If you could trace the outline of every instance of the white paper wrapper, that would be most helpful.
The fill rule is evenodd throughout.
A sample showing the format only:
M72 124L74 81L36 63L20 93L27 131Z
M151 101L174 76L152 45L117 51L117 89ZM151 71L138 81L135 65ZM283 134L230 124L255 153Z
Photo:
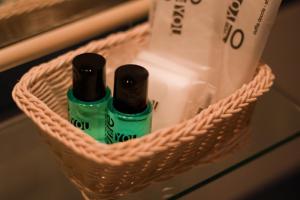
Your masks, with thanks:
M148 49L141 53L134 62L135 63L147 66L150 72L150 98L159 101L159 108L154 113L154 129L177 123L192 116L215 101L230 95L253 77L266 42L280 5L281 0L176 0L155 0L151 12L151 36Z
M166 127L192 117L204 108L210 103L212 97L210 85L200 79L197 70L187 68L172 61L164 58L152 53L143 51L133 63L146 67L150 74L149 79L149 98L153 103L153 111L152 130L154 131L160 128ZM199 91L201 91L202 95L199 95Z
M192 67L197 68L199 75L203 81L208 81L212 83L215 81L213 76L217 73L216 68L219 64L216 58L220 51L223 28L222 24L225 22L226 6L226 1L214 0L156 0L154 8L151 18L152 30L151 38L149 47L149 51L153 52L165 58L181 64L182 66L192 68Z
M220 81L217 87L217 95L216 99L220 99L229 95L239 88L245 83L249 82L253 77L266 43L280 6L281 0L231 0L228 1L225 24L223 25L224 29L222 39L224 47L220 48L224 51L219 54L220 64L218 76L220 77Z

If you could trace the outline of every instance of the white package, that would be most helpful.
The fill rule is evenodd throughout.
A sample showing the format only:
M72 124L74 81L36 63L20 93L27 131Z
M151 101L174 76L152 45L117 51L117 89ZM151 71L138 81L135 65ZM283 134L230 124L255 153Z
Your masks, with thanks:
M224 30L222 37L224 47L221 48L223 52L219 54L220 65L219 70L220 68L220 81L217 88L217 95L216 99L220 99L229 95L246 83L252 79L254 75L266 43L271 29L275 20L278 10L280 6L281 0L228 0L228 3L226 15L226 20L223 26Z
M218 0L155 0L153 6L151 20L151 35L148 48L138 55L134 63L141 64L150 70L150 84L149 93L151 98L158 102L158 109L154 111L153 120L154 130L177 123L191 117L210 104L231 94L254 76L255 71L277 13L281 0L226 0L222 1Z
M151 18L151 35L149 45L149 51L154 53L179 64L180 64L186 68L196 67L199 75L203 81L207 81L213 84L215 83L217 78L216 74L218 70L216 67L219 67L219 60L217 59L223 44L220 42L223 31L223 24L225 21L224 17L226 13L227 4L226 1L212 0L171 0L167 1L155 0Z
M186 68L171 61L149 52L143 51L134 62L146 68L149 72L149 98L153 103L153 112L152 129L153 131L173 124L192 117L208 105L212 97L211 91L212 92L211 86L204 82L199 77L199 73L194 69ZM200 90L203 94L207 92L207 95L198 95Z
M224 2L191 0L176 0L164 1L156 0L153 5L151 23L151 35L148 48L140 54L133 63L139 64L147 68L150 72L149 81L149 95L150 99L154 100L153 129L154 130L175 124L179 122L192 117L210 104L215 89L214 87L217 77L214 76L217 70L211 66L219 66L215 56L221 50L215 47L221 44L219 39L223 29L222 25L217 25L220 21L224 19L226 5ZM224 14L214 8L223 5Z

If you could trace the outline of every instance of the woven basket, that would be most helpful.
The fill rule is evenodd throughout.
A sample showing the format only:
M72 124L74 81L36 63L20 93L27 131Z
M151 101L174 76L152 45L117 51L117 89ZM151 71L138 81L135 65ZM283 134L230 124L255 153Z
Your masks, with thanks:
M154 181L165 180L198 164L211 162L221 157L236 148L244 134L243 130L248 126L250 117L256 100L271 87L274 77L269 67L265 65L259 66L256 74L252 81L245 85L228 97L210 106L192 119L170 127L159 130L141 138L111 145L102 144L97 142L80 130L71 125L67 120L67 105L66 92L71 84L71 61L75 55L85 52L95 52L100 53L108 59L108 69L131 61L142 48L147 44L150 27L146 24L134 28L128 31L112 35L107 38L92 42L81 48L61 56L49 62L33 68L24 75L13 91L13 98L21 110L36 123L41 130L41 134L54 152L60 163L67 177L75 184L85 197L89 199L116 198L125 194L139 190Z

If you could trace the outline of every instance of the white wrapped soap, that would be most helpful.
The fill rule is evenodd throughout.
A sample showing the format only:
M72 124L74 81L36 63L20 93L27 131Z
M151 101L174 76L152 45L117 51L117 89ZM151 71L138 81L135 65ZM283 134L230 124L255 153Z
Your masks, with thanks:
M172 125L184 120L192 117L195 115L209 104L212 97L213 87L202 81L198 72L196 69L188 68L149 52L143 51L138 57L134 62L134 63L145 67L149 72L149 98L153 103L153 115L152 130L155 130Z

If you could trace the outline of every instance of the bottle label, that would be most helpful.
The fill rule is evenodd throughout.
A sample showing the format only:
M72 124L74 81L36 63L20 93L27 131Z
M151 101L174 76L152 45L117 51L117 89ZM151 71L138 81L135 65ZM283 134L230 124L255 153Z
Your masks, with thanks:
M110 99L110 95L111 93L109 88L107 88L105 97L98 101L90 102L84 102L79 100L74 97L71 89L67 91L68 103L68 118L71 123L76 127L82 130L89 135L98 141L104 143L105 119L105 115L107 107L108 100Z
M120 142L124 142L128 140L143 136L151 131L151 114L147 116L146 115L144 119L137 119L131 118L131 117L127 119L123 117L119 117L117 113L113 113L108 110L106 115L105 118L105 141L108 145L109 144Z
M84 131L88 131L90 127L90 122L86 121L82 121L82 120L77 118L74 116L70 116L69 120L75 127L79 128Z
M70 122L76 127L82 130L98 141L103 142L104 142L105 118L105 114L106 104L89 106L77 104L69 100L68 105L69 103L68 110L68 117Z

